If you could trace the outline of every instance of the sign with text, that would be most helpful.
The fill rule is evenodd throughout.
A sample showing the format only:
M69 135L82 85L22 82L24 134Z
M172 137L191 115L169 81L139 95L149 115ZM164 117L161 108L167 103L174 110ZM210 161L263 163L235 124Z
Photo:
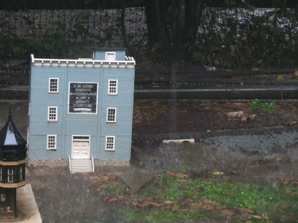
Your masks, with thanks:
M98 85L97 83L84 83L77 82L73 83L69 83L69 113L96 113L96 109Z

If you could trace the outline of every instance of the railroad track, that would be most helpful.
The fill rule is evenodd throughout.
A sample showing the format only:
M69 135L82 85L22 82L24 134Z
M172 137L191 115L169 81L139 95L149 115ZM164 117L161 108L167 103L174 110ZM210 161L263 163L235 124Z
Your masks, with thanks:
M294 100L298 99L298 78L293 71L268 71L264 72L260 71L252 71L213 72L200 71L155 72L145 72L137 70L135 81L135 99L211 99L228 100L251 99L289 99ZM196 142L200 142L206 139L219 136L254 135L265 135L280 134L283 132L298 132L298 126L278 126L258 129L226 130L207 132L187 132L160 134L133 134L133 144L146 146L150 147L154 144L160 144L165 140L180 140L187 142L190 138ZM29 68L2 68L0 71L0 100L17 100L28 101L29 79Z
M273 100L288 99L293 100L298 99L298 78L293 71L289 70L283 71L201 71L184 71L179 69L174 72L147 72L136 69L135 88L135 99L216 99L223 100L250 99L275 99ZM29 67L21 67L19 68L4 68L0 69L0 98L4 98L11 99L20 98L24 100L28 97L29 75Z

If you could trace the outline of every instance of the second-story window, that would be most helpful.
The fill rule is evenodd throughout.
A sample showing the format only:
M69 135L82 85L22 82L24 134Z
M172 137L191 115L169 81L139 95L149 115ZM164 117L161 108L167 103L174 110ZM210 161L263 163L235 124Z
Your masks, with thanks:
M51 122L56 122L58 119L58 107L56 106L49 106L48 109L48 121Z
M59 79L57 78L49 78L49 90L48 88L49 93L58 93L59 91Z
M111 78L108 82L108 94L111 95L117 95L118 93L118 80L112 79Z
M107 110L107 114L106 121L109 122L116 122L116 108L112 108L108 107Z

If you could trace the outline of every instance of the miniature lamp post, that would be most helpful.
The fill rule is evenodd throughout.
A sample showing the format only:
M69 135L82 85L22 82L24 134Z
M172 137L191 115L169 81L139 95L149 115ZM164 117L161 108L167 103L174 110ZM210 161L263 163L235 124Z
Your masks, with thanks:
M0 131L0 218L16 217L17 210L16 203L16 189L26 184L25 179L25 165L26 159L27 143L25 139L12 122L11 111L9 111L8 119L5 125Z

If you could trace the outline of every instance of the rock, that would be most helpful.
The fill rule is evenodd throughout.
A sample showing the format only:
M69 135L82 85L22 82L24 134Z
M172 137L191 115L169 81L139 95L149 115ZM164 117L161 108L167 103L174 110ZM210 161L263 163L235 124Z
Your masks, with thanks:
M290 160L294 162L298 161L298 148L296 147L291 147L293 148L289 148L287 154L289 156Z
M228 117L235 118L241 118L239 117L243 116L243 111L235 111L233 112L228 112L227 115Z
M142 171L138 169L135 168L130 170L124 172L124 173L119 176L119 179L125 183L132 191L134 193L138 191L146 184L152 181L153 178L152 178L151 174L145 171Z

